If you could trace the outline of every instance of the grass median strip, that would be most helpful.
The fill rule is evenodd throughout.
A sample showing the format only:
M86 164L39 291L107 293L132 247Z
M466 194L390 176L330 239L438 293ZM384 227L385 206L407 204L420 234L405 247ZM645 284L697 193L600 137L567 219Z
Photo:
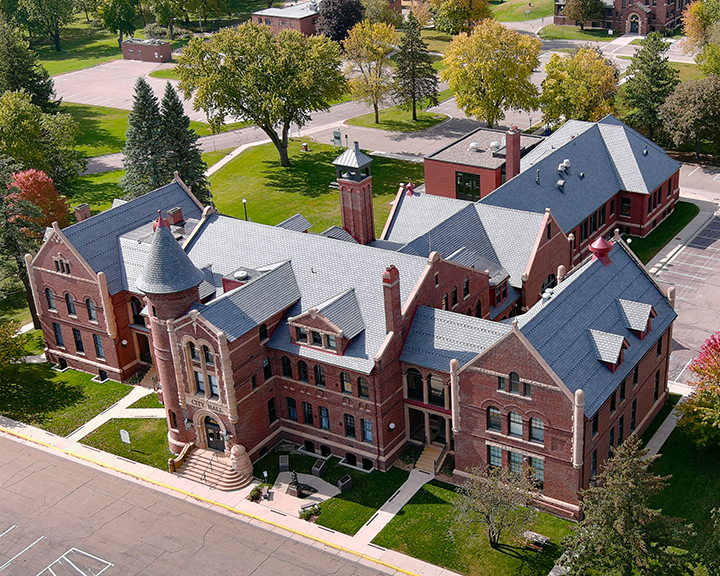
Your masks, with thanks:
M421 110L419 105L417 112L417 121L412 120L412 111L398 106L392 107L380 110L379 117L379 123L375 124L375 117L374 113L370 113L346 120L346 124L351 125L369 128L375 128L383 130L403 132L410 132L423 130L431 127L441 122L447 118L447 115L427 112Z

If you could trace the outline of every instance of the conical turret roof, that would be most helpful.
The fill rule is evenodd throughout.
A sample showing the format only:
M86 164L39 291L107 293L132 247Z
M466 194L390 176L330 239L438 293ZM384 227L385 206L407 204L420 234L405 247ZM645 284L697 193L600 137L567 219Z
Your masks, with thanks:
M203 273L195 267L170 230L168 222L159 214L147 262L140 276L136 281L136 286L142 293L157 294L167 294L180 292L199 285L204 279Z

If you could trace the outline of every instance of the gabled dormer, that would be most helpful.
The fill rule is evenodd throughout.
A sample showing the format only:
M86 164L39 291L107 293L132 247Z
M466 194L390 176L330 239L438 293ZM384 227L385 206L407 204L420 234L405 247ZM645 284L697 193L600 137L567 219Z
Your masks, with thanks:
M342 355L352 339L364 330L365 326L356 297L354 289L350 289L297 316L288 318L291 340L294 344L322 349L337 354Z
M624 359L624 352L629 346L627 339L623 336L611 333L589 329L588 334L597 359L605 364L614 373L622 363Z
M632 331L642 340L650 332L652 319L657 315L652 305L628 300L618 299L618 304L620 315L623 320L625 327Z

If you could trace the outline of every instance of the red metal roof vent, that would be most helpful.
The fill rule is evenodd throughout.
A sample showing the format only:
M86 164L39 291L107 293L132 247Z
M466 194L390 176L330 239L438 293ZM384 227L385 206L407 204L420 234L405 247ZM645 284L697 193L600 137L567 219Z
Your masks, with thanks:
M613 248L613 244L601 237L590 245L589 249L594 255L593 260L600 260L607 267L611 262L609 255Z
M170 228L170 224L168 220L167 220L162 217L161 210L158 210L158 219L154 221L153 227L153 231L157 230L158 226L165 226L169 228Z

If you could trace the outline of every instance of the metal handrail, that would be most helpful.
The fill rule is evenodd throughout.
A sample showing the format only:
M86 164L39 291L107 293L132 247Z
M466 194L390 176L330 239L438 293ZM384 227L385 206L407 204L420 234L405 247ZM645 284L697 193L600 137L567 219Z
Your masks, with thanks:
M201 476L201 481L206 481L206 474L209 468L212 472L212 465L213 459L218 458L219 458L218 453L214 452L210 460L204 470Z
M438 472L438 467L442 462L444 457L448 450L449 445L445 444L439 456L434 462L434 472L436 476Z
M424 451L424 450L426 446L426 442L422 442L422 450L419 451L414 453L413 460L413 469L417 468L416 467L417 462Z

